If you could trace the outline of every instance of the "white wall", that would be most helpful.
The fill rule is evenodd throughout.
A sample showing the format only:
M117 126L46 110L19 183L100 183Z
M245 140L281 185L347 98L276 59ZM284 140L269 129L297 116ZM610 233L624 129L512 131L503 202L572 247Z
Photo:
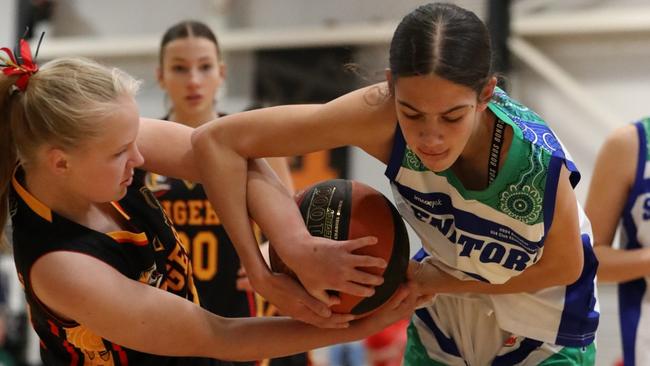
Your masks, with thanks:
M14 37L15 29L15 24L16 4L15 0L0 0L0 9L4 9L0 14L0 44L5 45L10 45Z
M273 28L280 25L289 26L324 24L336 24L356 22L376 22L384 20L400 19L418 5L426 3L426 1L411 0L391 1L363 0L331 0L327 1L309 0L240 0L232 2L232 12L236 19L231 24L235 27L250 27ZM482 13L484 6L484 0L461 0L452 2Z
M119 0L113 1L91 0L65 0L56 2L52 25L55 36L75 36L149 34L161 34L166 27L180 20L188 18L199 18L204 20L216 13L215 9L212 5L215 1L207 0L177 1L173 0L141 0L137 1Z

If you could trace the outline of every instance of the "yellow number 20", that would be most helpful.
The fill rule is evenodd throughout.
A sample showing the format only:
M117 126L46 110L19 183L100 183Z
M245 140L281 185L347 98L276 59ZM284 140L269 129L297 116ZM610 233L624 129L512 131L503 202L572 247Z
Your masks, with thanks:
M189 246L190 240L186 233L178 231L178 233L185 248L189 253L191 259L193 272L196 279L202 281L208 281L214 278L218 269L218 240L214 233L207 231L201 231L197 233L191 241L191 247Z

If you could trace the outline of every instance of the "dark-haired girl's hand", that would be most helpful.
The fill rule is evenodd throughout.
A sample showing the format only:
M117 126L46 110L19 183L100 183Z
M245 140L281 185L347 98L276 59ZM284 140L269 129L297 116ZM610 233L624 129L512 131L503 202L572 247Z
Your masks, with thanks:
M419 262L411 260L408 267L407 274L407 278L412 289L423 297L432 296L439 293L449 292L450 287L459 281L459 280L430 263L424 262Z
M410 318L418 304L419 300L419 295L406 285L402 285L392 297L383 305L370 315L357 321L362 326L370 328L369 333L375 333L400 320L406 319Z
M294 271L298 278L309 294L330 306L339 302L338 298L329 294L327 290L339 291L357 296L368 297L374 295L374 287L383 284L383 277L363 271L360 267L374 267L385 268L387 264L385 260L370 256L353 254L353 250L378 243L375 237L367 237L344 241L336 241L309 235L300 239L300 243L293 244L290 251L284 250L281 254L280 249L277 250L286 264Z

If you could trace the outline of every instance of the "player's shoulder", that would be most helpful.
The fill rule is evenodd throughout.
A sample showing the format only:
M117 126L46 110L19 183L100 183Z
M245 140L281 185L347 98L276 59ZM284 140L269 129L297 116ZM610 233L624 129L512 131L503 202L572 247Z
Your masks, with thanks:
M617 128L610 132L606 138L602 148L603 153L609 154L613 154L619 157L632 157L638 153L639 141L639 135L637 127L637 124L627 124Z
M351 92L323 105L319 118L323 121L332 122L332 126L337 126L339 136L347 136L341 141L347 144L357 146L381 161L386 162L390 153L397 122L394 97L387 83L383 82L364 87Z
M346 94L328 103L340 109L344 109L349 108L358 113L369 114L375 114L371 117L374 121L381 115L388 114L390 119L394 119L394 97L387 83L382 82L357 89Z
M636 140L638 135L637 123L629 123L622 126L618 127L608 134L608 139L615 140L623 140L624 142L628 142L631 140Z
M599 180L606 181L615 179L617 183L626 186L633 184L638 163L644 157L639 157L640 148L639 135L637 128L637 124L627 124L617 128L609 133L598 153L595 168L593 180Z

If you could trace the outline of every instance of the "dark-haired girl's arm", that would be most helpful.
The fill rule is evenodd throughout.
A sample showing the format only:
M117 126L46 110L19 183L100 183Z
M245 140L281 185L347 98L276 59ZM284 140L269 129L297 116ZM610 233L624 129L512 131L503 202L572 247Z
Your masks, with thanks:
M432 265L425 263L411 262L409 269L409 276L417 285L418 290L425 294L474 292L475 293L501 294L527 292L535 292L549 287L570 285L580 278L584 264L583 247L579 224L578 205L575 195L568 178L568 170L563 168L560 175L553 221L544 243L543 254L537 263L528 267L517 276L511 278L503 284L491 284L479 281L461 281Z
M326 304L336 301L327 295L326 290L331 289L366 296L372 295L372 286L382 283L381 277L369 275L356 267L385 265L383 260L350 254L355 245L368 245L372 242L350 242L348 246L330 240L310 237L293 200L290 196L275 195L277 203L271 203L269 194L255 194L249 180L249 163L254 159L271 156L291 156L346 145L357 145L384 162L388 159L396 121L392 102L385 100L371 102L373 91L380 88L376 86L351 93L324 105L300 105L276 107L229 115L196 130L194 137L194 153L201 166L204 186L237 249L253 286L273 303L282 301L273 288L267 285L270 273L261 256L248 222L251 213L280 256L297 274L301 282L310 293ZM312 311L320 313L319 308L311 308ZM258 210L253 208L254 203L260 206Z

